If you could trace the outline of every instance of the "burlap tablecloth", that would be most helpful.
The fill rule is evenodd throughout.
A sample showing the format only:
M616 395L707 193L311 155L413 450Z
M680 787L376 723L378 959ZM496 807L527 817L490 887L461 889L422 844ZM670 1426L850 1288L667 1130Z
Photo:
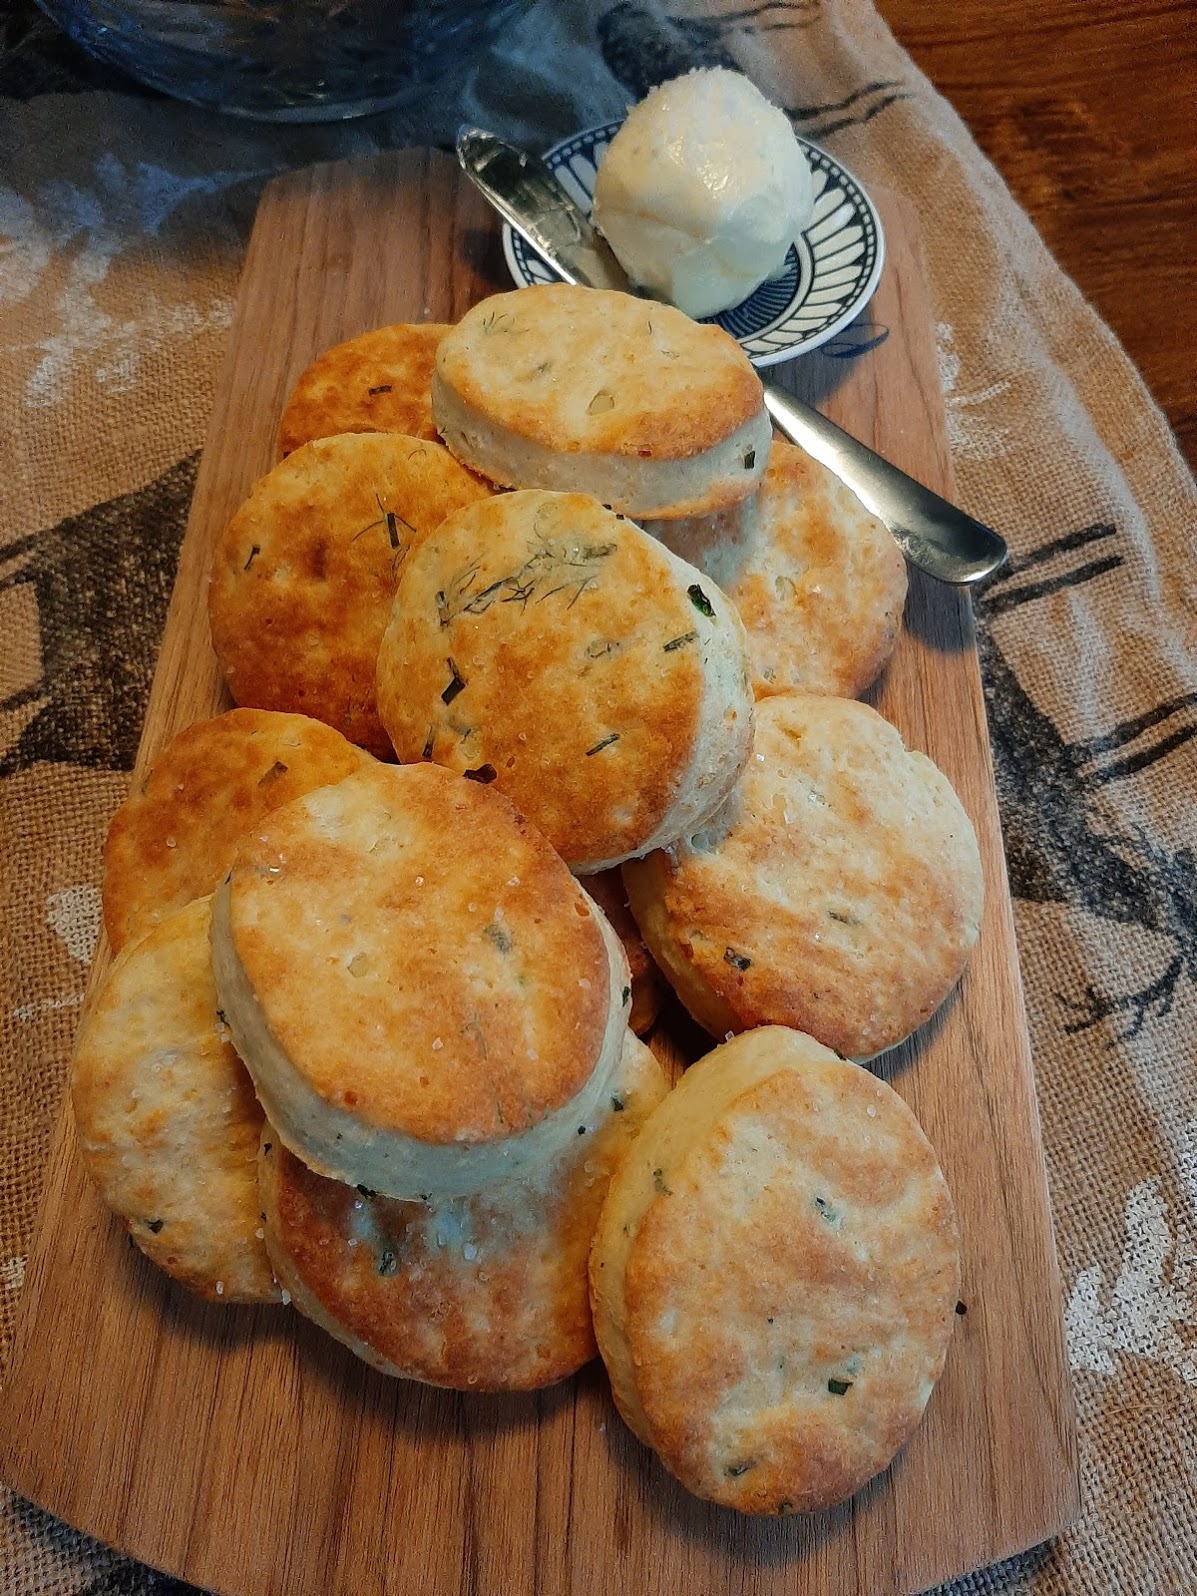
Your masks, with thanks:
M57 1105L98 926L100 840L127 783L248 231L261 183L289 165L414 141L448 142L463 116L537 144L618 113L651 85L694 64L735 63L864 178L909 194L922 219L960 501L1010 538L1012 563L978 598L981 650L1034 1049L1081 1426L1084 1516L1061 1541L959 1583L956 1592L1197 1592L1197 874L1197 647L1193 485L1161 416L1112 336L1065 278L958 118L917 71L865 0L803 0L747 7L696 0L542 0L485 61L407 112L329 129L272 128L228 120L168 102L86 62L30 10L10 12L0 57L0 1016L0 1364L8 1350ZM145 1592L172 1584L0 1493L0 1568L4 1593Z

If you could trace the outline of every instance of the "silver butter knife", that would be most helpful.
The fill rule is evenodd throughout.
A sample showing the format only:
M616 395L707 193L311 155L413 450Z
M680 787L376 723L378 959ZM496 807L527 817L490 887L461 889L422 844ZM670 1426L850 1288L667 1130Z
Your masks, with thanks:
M882 458L804 402L765 382L765 402L776 427L839 477L890 530L909 563L941 581L957 584L974 583L999 567L1007 557L1007 546L1000 536ZM457 156L464 172L509 223L567 283L636 293L609 246L539 158L481 129L462 127L457 139Z

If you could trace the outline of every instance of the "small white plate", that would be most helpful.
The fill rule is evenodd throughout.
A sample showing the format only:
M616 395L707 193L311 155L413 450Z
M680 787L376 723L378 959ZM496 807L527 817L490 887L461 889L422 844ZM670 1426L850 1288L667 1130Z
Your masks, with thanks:
M768 366L809 351L830 340L860 312L875 290L883 266L884 242L880 221L872 202L857 180L824 150L797 135L813 175L816 198L812 218L787 255L782 277L764 284L739 305L706 320L716 322L736 338L755 365ZM621 124L614 122L579 132L551 147L542 158L575 201L589 214L598 164ZM508 267L518 287L559 280L535 250L505 222L502 242Z

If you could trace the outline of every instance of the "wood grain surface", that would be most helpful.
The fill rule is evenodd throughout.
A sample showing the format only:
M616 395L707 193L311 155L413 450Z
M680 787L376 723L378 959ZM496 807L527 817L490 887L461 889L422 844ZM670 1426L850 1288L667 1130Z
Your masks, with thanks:
M1043 1540L1069 1523L1078 1505L1073 1411L1029 1051L968 601L959 592L914 580L903 638L875 700L915 747L928 750L954 781L979 830L988 896L979 944L964 983L932 1023L880 1067L919 1116L938 1150L958 1205L964 1248L964 1313L923 1424L892 1468L841 1509L804 1520L751 1520L691 1499L617 1421L600 1367L536 1396L462 1396L380 1377L284 1308L226 1309L195 1302L143 1260L99 1205L75 1153L68 1109L61 1120L0 1412L0 1477L51 1512L147 1562L228 1596L371 1596L375 1593L584 1596L689 1592L699 1596L868 1596L915 1591ZM271 460L275 423L294 377L326 345L391 319L451 320L493 286L505 286L489 215L444 156L407 152L287 175L267 187L255 227L188 528L137 769L143 769L174 732L225 705L203 614L212 538ZM889 329L888 339L856 361L811 356L781 378L928 483L950 494L952 480L914 217L906 203L879 193L889 260L869 316ZM101 948L92 989L109 962Z
M955 0L878 0L878 8L901 44L955 107L1041 232L1054 255L1119 337L1170 421L1190 465L1197 466L1197 16L1188 0Z

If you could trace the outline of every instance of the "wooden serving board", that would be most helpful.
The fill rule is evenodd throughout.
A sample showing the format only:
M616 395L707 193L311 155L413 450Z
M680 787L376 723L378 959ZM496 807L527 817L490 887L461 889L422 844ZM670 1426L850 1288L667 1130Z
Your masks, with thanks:
M69 1108L61 1118L0 1413L0 1476L24 1495L88 1533L162 1569L228 1596L407 1596L623 1596L628 1591L694 1596L867 1596L916 1591L1049 1538L1076 1515L1078 1493L1073 1411L1034 1086L968 598L914 576L903 637L876 697L877 706L948 773L975 822L984 857L988 898L979 943L962 986L932 1023L881 1067L927 1128L955 1194L964 1242L963 1316L923 1423L892 1468L839 1510L804 1520L752 1520L692 1499L621 1426L597 1364L563 1385L529 1397L464 1396L382 1378L289 1311L203 1306L151 1268L99 1205L74 1150ZM266 188L253 232L139 755L139 771L177 730L226 706L204 618L211 540L272 460L275 424L295 377L324 347L388 320L451 320L504 280L491 216L444 156L414 151L285 175ZM889 337L856 360L811 355L781 378L910 472L949 495L953 487L915 216L907 202L879 193L889 258L868 318ZM109 962L101 948L91 986Z

